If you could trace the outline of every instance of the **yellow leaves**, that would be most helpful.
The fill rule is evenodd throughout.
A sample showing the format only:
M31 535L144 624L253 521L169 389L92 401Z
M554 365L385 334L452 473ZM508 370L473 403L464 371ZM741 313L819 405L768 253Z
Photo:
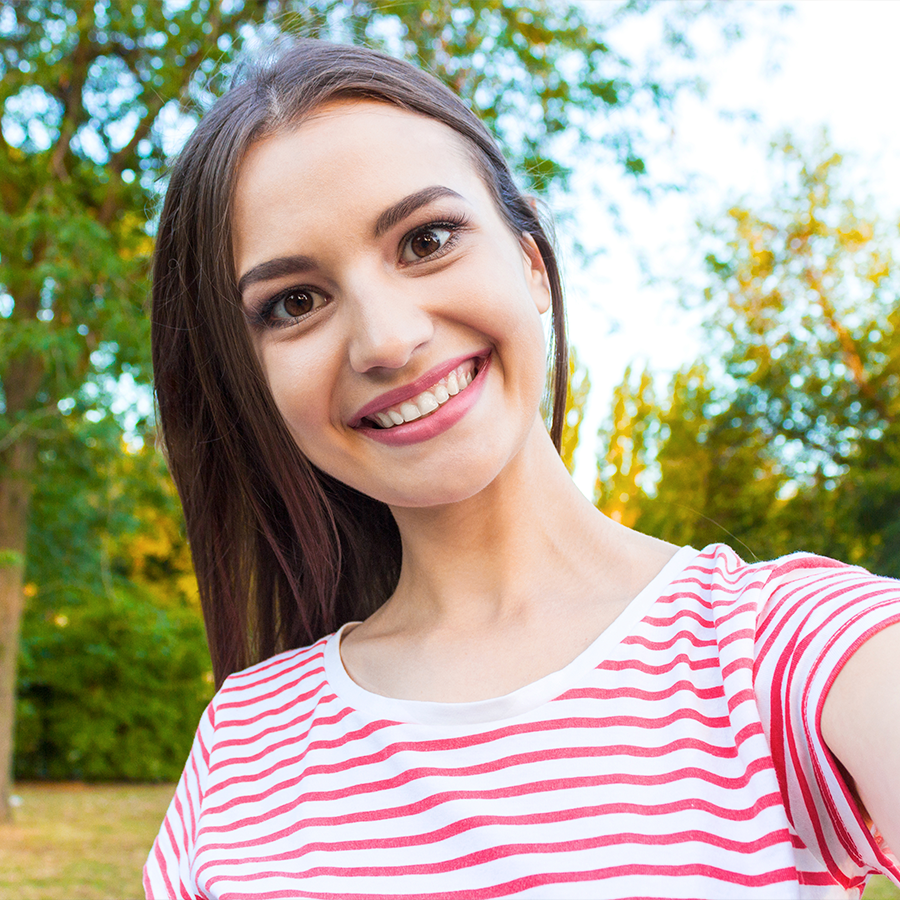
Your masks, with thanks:
M193 568L188 571L183 572L175 578L175 583L179 592L187 599L192 607L199 608L199 586Z
M750 274L750 279L765 279L774 271L775 265L775 255L768 249L759 249L753 248L755 251L751 257Z
M145 571L147 558L153 556L164 559L171 550L171 542L161 531L153 534L140 534L131 540L129 549L135 573L139 575Z
M587 370L578 363L576 354L573 349L569 358L569 373L563 431L561 445L561 457L569 472L574 471L574 454L579 442L579 434L590 389L590 380Z
M135 516L143 525L136 533L117 536L111 554L127 572L129 579L151 591L159 600L162 607L181 601L197 609L199 602L199 592L187 542L182 532L180 521L168 510L154 506L146 505L135 509Z
M856 251L874 239L875 234L872 222L850 217L835 230L835 234L841 247L848 251Z
M643 372L636 388L631 385L631 370L627 369L622 383L615 389L611 423L600 431L600 439L606 441L607 450L604 458L599 462L595 493L595 505L610 518L632 528L641 512L641 500L645 497L642 481L647 465L647 428L653 417L654 407L652 378L648 371Z
M126 211L121 217L117 226L119 245L117 252L119 258L125 261L140 260L148 260L152 255L154 244L153 239L146 232L146 219L133 211Z
M130 247L122 246L118 251L119 258L125 261L131 261L137 259L145 260L150 258L152 254L154 245L153 240L147 234L135 241Z
M863 274L864 278L871 283L877 288L883 280L887 279L891 274L893 262L889 256L880 251L876 250L870 256L866 267Z

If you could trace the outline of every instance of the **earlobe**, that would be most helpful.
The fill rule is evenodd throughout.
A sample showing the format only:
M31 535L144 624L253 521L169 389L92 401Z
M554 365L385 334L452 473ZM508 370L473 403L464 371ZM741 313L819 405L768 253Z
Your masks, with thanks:
M550 282L545 263L538 247L532 235L524 231L520 237L525 267L525 272L538 312L543 314L551 307L551 291Z

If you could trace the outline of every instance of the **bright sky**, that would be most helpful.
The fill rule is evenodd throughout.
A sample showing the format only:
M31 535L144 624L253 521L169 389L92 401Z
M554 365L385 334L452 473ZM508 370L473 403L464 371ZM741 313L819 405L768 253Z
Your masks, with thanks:
M700 70L709 87L706 97L683 96L678 103L672 132L648 160L661 174L694 173L691 191L648 203L632 195L623 184L608 187L619 203L630 237L616 235L601 204L586 203L579 215L583 241L605 250L586 268L570 258L567 267L570 332L582 359L589 367L593 388L576 467L576 481L590 496L595 476L596 429L608 410L610 394L629 363L667 373L698 356L695 327L678 303L678 289L668 280L698 269L700 262L693 251L696 219L713 219L740 197L771 197L771 177L765 161L769 142L785 129L811 141L826 125L834 148L848 157L844 177L863 186L861 193L872 194L882 214L896 218L900 210L900 127L897 123L900 62L896 39L900 33L899 0L798 0L791 15L781 19L771 11L775 4L758 0L750 5L748 35L724 52L710 52ZM618 46L639 53L647 38L639 26L623 32ZM756 111L756 123L721 116L722 111ZM657 280L650 285L638 262L643 254ZM753 14L763 12L760 25Z

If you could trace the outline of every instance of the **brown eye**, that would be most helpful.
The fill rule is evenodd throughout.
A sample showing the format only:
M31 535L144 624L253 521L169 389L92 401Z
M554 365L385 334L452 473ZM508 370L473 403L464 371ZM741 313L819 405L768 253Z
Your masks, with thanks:
M433 255L444 247L452 232L450 228L437 226L429 226L414 233L407 241L403 249L401 256L404 262L413 262Z
M323 295L317 291L309 289L293 288L282 293L276 300L272 307L270 315L272 319L291 319L301 317L323 305L326 301Z
M410 242L410 246L414 254L421 258L426 256L436 251L440 246L440 242L436 236L431 232L418 235Z

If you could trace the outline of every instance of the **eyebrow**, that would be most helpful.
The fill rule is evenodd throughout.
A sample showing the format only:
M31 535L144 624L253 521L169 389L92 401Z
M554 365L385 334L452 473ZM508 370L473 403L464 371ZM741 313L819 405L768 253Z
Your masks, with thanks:
M311 270L315 267L313 260L306 256L295 255L295 256L280 257L265 262L253 267L238 280L238 291L243 296L245 289L251 285L260 282L270 280Z
M407 196L384 211L377 220L374 229L375 237L380 237L393 226L423 206L442 197L451 197L464 200L462 196L455 191L445 186L436 185L425 188Z
M409 195L386 209L378 218L374 227L374 234L376 238L381 236L396 224L420 208L437 199L444 197L451 197L461 200L465 199L457 192L445 186L435 185L424 188ZM242 296L248 287L257 283L309 271L315 268L315 262L308 256L294 255L269 260L251 268L238 280L238 292Z

